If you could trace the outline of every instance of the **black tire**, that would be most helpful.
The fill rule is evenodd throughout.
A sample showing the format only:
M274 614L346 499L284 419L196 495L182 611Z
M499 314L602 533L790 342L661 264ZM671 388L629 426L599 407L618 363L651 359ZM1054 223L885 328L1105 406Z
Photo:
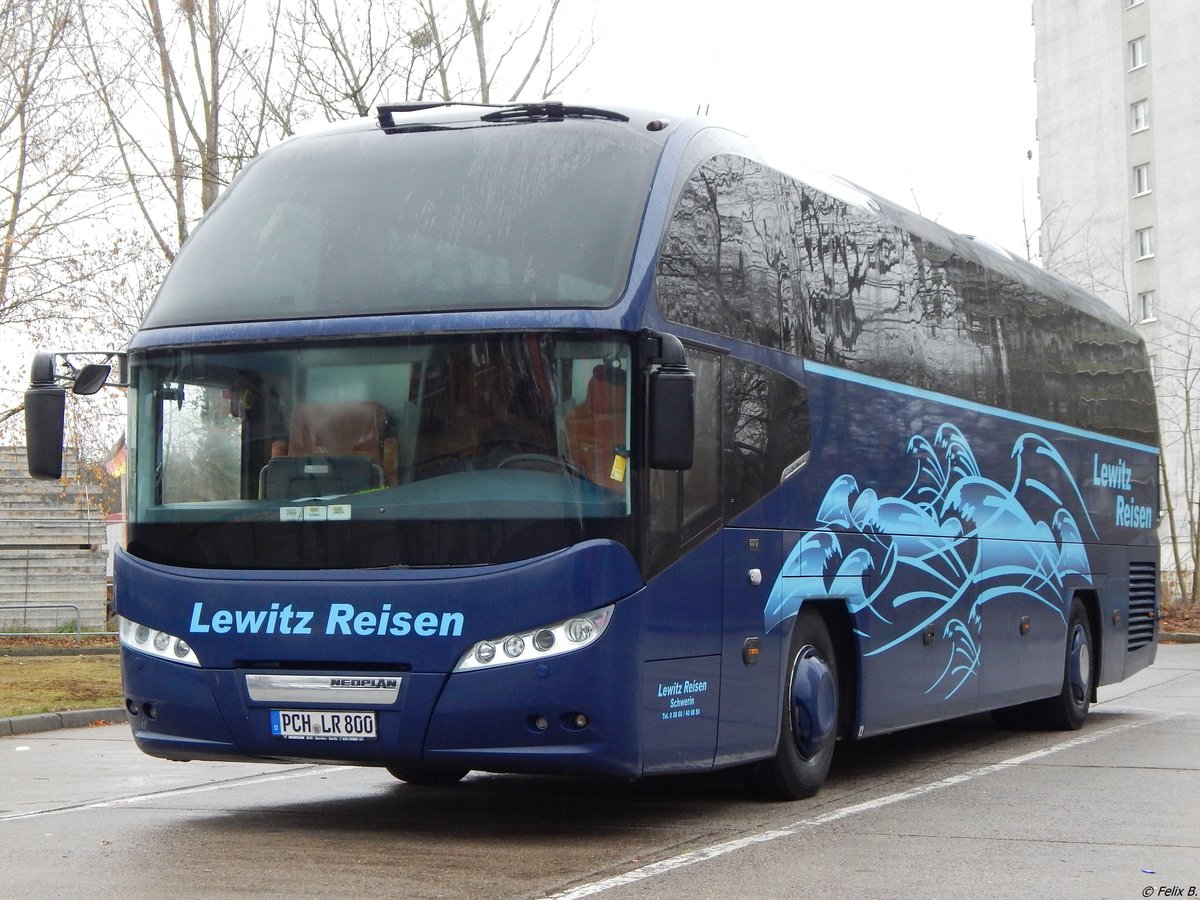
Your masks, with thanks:
M1082 727L1089 711L1094 680L1093 648L1091 625L1085 608L1080 598L1073 598L1068 616L1063 685L1060 694L1035 704L1036 713L1045 727L1055 730L1077 730Z
M470 770L461 768L432 766L418 763L392 766L387 766L387 771L398 780L414 785L429 786L441 786L454 784L462 780Z
M775 756L749 767L746 773L748 785L756 796L770 800L799 800L815 795L826 780L836 744L839 718L838 662L827 626L819 613L810 607L801 610L794 625L784 686L778 747Z

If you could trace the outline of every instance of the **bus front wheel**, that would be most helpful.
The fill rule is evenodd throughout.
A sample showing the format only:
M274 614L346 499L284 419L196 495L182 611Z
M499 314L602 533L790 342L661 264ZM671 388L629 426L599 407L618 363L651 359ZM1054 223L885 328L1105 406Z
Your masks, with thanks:
M800 610L794 626L782 707L779 743L775 756L754 765L747 772L750 788L761 798L775 800L794 800L810 797L817 793L827 777L836 743L839 717L838 673L836 656L828 629L822 617L814 608Z

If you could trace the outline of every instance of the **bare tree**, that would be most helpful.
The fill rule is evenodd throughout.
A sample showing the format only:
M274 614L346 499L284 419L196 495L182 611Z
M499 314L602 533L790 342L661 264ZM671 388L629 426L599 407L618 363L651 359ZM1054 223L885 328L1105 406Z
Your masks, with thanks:
M113 266L106 236L97 237L105 216L105 198L87 189L93 172L104 169L103 133L88 114L88 91L71 63L80 34L72 0L0 0L0 324L8 335L42 331L78 317L83 295L90 281ZM0 394L0 423L19 421L21 393L25 364L7 353L0 357L0 375L5 383Z
M446 53L439 32L422 31L420 23L425 11L372 0L365 0L354 6L322 0L306 0L287 14L290 35L288 56L300 100L328 122L355 116L368 116L376 104L391 99L385 92L401 87L406 97L414 93L418 100L423 96L433 71L421 56L436 44L441 53ZM413 23L403 22L406 13Z
M111 143L117 152L125 192L165 259L171 260L197 220L215 202L222 188L251 155L260 149L281 110L269 107L277 51L275 29L258 27L279 20L280 4L266 8L267 20L251 19L245 0L180 0L167 6L159 0L127 0L98 20L92 7L80 0L76 10L87 41L83 64L108 123Z
M560 40L560 18L562 0L552 0L527 18L515 18L506 22L498 7L489 0L465 0L467 23L476 50L478 99L484 103L490 103L493 89L504 83L500 72L515 70L516 74L507 82L512 86L508 96L509 103L523 96L536 79L538 99L543 99L558 93L568 79L586 60L595 44L594 30L589 29L578 33L564 45ZM494 47L498 44L501 49L493 64L489 64L489 46ZM497 28L503 30L503 37L489 45L489 38Z
M95 163L99 148L98 137L81 114L80 84L65 67L75 31L70 0L0 0L0 233L0 323L35 320L54 312L46 307L50 301L57 301L87 270L77 244L63 237L72 227L97 217L100 205L79 192L87 168Z
M1187 320L1161 313L1169 320L1162 342L1153 347L1157 363L1155 372L1162 430L1162 455L1160 459L1160 475L1163 485L1163 502L1171 564L1171 577L1181 602L1200 603L1200 506L1195 498L1200 497L1200 311L1194 311Z
M369 115L378 103L388 101L460 100L488 103L502 90L510 102L532 91L539 100L559 92L569 77L586 61L595 42L594 30L571 28L571 39L561 40L563 0L552 0L531 12L527 6L490 0L419 0L407 6L364 0L353 6L328 0L306 0L288 13L290 57L301 99L327 120Z

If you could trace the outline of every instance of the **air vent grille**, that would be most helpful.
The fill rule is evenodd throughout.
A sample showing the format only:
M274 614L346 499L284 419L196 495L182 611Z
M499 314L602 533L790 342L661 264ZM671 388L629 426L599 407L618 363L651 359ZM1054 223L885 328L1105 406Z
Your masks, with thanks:
M1153 562L1131 562L1129 580L1129 613L1127 639L1127 650L1131 652L1151 643L1155 637L1157 614L1157 565Z

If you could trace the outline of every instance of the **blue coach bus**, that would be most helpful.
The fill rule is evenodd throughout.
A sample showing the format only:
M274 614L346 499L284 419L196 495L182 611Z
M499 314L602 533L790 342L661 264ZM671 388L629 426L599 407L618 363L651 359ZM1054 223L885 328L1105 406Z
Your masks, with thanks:
M825 779L836 743L987 710L1008 723L1078 729L1100 685L1119 681L1154 661L1157 632L1158 421L1148 360L1138 335L1092 295L982 242L960 236L840 180L795 179L766 166L748 140L700 119L545 103L492 107L447 104L380 107L378 115L284 142L245 168L182 249L117 371L39 353L27 399L31 473L58 476L65 386L83 393L115 381L128 386L128 547L117 554L115 584L127 710L137 744L154 757L380 765L405 782L449 783L473 770L629 777L740 767L761 796L808 797Z

